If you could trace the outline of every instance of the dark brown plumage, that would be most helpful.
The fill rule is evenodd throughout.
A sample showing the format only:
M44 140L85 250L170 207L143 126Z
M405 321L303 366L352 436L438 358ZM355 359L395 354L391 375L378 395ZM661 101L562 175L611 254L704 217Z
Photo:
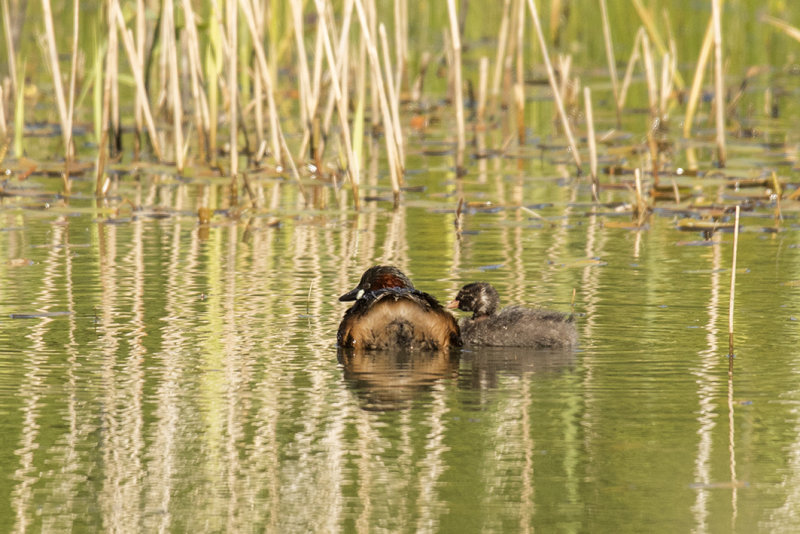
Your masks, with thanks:
M460 344L459 328L453 316L443 308L433 296L415 289L409 278L393 266L374 266L366 271L355 288L341 296L340 301L356 301L346 312L337 332L337 342L340 347L368 350L443 350Z
M547 348L572 348L577 342L577 332L572 315L543 309L531 309L520 306L511 306L497 312L499 297L496 290L488 283L479 282L465 285L448 307L473 312L472 318L462 318L459 322L463 344L470 345Z

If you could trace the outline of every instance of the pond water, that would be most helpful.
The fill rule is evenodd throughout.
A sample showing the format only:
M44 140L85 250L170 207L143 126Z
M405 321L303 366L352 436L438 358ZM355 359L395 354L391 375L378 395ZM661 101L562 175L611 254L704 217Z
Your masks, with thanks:
M240 531L644 531L793 531L800 527L800 334L800 234L791 202L784 203L782 221L773 221L770 203L742 213L735 302L736 358L729 367L727 328L733 234L678 230L684 217L675 204L659 204L643 230L624 228L631 215L614 202L631 198L629 190L611 188L600 196L608 203L593 208L586 179L571 179L550 156L479 161L465 178L455 179L448 156L423 155L420 148L409 156L408 191L400 208L380 200L365 203L364 211L296 209L297 197L265 177L255 188L278 209L235 218L218 211L208 225L199 225L195 207L224 191L224 185L188 183L160 173L125 176L115 183L117 203L110 207L81 192L81 181L69 202L47 193L49 179L34 180L0 206L0 364L0 454L1 530ZM372 263L398 264L419 287L447 301L464 282L487 279L498 287L504 304L528 303L576 313L581 345L573 352L465 349L449 355L370 355L339 363L334 334L346 305L336 300ZM733 194L723 179L705 178L702 194L718 199ZM467 201L457 228L455 206L462 196Z
M692 141L682 140L679 109L652 131L662 145L659 199L650 199L647 90L638 70L619 128L604 68L576 71L593 87L600 144L600 203L594 203L588 177L575 175L541 71L526 72L525 138L517 144L516 116L497 106L488 125L469 124L467 174L454 173L454 116L446 100L447 74L430 72L423 101L403 106L407 168L402 200L393 205L382 138L368 142L361 211L354 211L348 191L304 174L309 203L305 204L293 180L272 169L250 171L251 196L230 200L229 179L204 165L191 166L181 177L168 165L133 164L127 130L122 163L111 163L108 198L95 198L92 170L75 175L70 197L61 196L60 157L51 102L36 106L48 119L25 130L29 159L11 157L0 185L0 531L237 532L800 532L800 234L797 149L798 81L790 45L757 20L755 2L736 2L727 22L731 32L759 39L729 39L729 87L738 89L730 116L728 166L716 170L709 95L703 97ZM575 313L580 340L576 350L459 349L447 354L365 354L345 359L336 352L336 330L347 305L336 300L373 264L395 264L420 288L447 302L467 282L486 280L499 289L503 305L528 304ZM598 17L579 15L587 2L578 2L563 36L580 65L605 65ZM494 54L500 5L485 14L474 8L467 19L466 75L475 85L478 54ZM729 358L728 312L730 303L734 205L742 205L735 292L735 358ZM678 41L683 76L689 81L708 15L705 3L693 29ZM627 2L610 2L617 37L628 54L639 24ZM633 221L633 167L644 167L645 196L653 211L639 228ZM423 48L441 37L440 26L416 24L410 29ZM92 168L97 146L81 135L81 162ZM569 113L585 136L582 107L573 100ZM683 24L682 2L669 2L672 18ZM288 81L281 105L297 106ZM444 2L432 4L432 14L446 21ZM299 145L299 132L287 129L290 146Z

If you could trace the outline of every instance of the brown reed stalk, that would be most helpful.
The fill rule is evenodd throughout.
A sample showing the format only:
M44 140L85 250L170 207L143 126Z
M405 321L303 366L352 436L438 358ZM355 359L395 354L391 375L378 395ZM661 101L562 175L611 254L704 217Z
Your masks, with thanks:
M135 39L137 54L140 62L144 62L145 44L147 38L146 17L146 12L144 0L136 0L135 31ZM135 95L134 114L135 134L134 139L134 159L138 160L141 149L142 136L144 131L143 120L143 107L140 94L137 91ZM144 65L140 64L138 68L144 69Z
M395 204L399 201L400 187L403 171L403 165L398 157L392 129L393 123L380 67L380 63L375 45L370 32L369 22L363 4L361 0L355 0L355 4L370 64L370 68L378 97L381 116L386 132L386 142L388 158L390 163L390 177L395 200Z
M403 81L406 77L408 52L408 0L395 0L394 5L395 10L394 13L395 18L394 23L395 48L396 64L394 83L395 90L398 95L402 94Z
M25 107L24 95L25 79L24 73L25 65L24 59L22 65L18 78L21 85L18 86L18 90L14 96L14 140L13 142L14 152L17 157L21 157L23 153L24 123Z
M778 226L782 220L782 216L781 201L783 192L782 189L781 184L776 172L772 170L771 176L773 187L773 192L775 196L776 200L775 213L775 218L776 226Z
M110 110L112 75L111 64L115 61L113 51L118 45L118 28L114 22L116 15L113 9L113 1L108 13L108 47L106 51L106 67L103 76L102 107L97 158L96 163L95 188L95 195L99 197L106 194L109 184L109 180L104 171L108 155L108 134Z
M736 205L735 210L734 233L734 239L732 260L731 277L729 308L729 357L734 357L734 329L733 325L734 313L735 289L736 270L738 247L740 206Z
M659 93L659 116L663 121L666 117L669 97L672 89L672 57L670 53L666 53L662 59L662 71L660 88Z
M620 109L624 109L628 90L632 80L633 71L636 63L641 57L640 51L642 38L644 34L644 29L640 27L636 35L633 46L632 51L627 64L625 74L620 88L620 92L617 105Z
M79 24L80 0L74 0L73 7L73 36L70 75L68 91L69 90L67 112L68 136L67 147L74 147L72 136L73 122L75 102L75 90L77 74ZM74 151L68 149L65 153L65 170L63 174L63 182L65 195L69 195L71 191L71 185L70 176L72 160L74 155ZM2 106L2 98L0 98L0 109Z
M485 120L485 116L487 96L488 73L489 67L489 60L486 56L482 56L479 65L479 86L476 118L478 123L483 123Z
M719 166L725 167L727 158L726 153L725 122L725 113L724 96L725 86L723 74L722 40L721 17L721 0L712 0L712 17L714 30L715 68L715 99L716 121L716 138Z
M634 171L635 181L635 197L636 201L633 209L636 220L637 227L641 227L647 219L648 213L648 208L642 191L641 176L641 170L637 167Z
M706 68L710 55L713 43L713 15L709 20L698 60L696 64L694 76L687 103L683 129L683 137L690 138L693 119L697 108L697 104L702 90L702 86Z
M61 75L58 58L58 52L56 47L55 36L50 0L42 0L42 5L46 40L49 64L50 64L57 106L61 125L65 154L68 156L71 152L70 143L71 139L66 100Z
M339 39L334 56L337 62L336 67L340 77L340 92L343 109L349 109L349 52L348 41L353 9L353 0L346 0ZM329 132L333 111L338 105L333 91L329 91L324 113L324 117L322 126L323 132ZM327 31L331 41L335 40L335 23L329 15L325 20ZM332 10L329 0L324 0L326 14L330 14ZM320 152L324 152L325 144L325 134L320 141ZM355 172L360 175L360 169Z
M325 56L323 50L323 42L321 26L327 23L324 13L317 18L317 28L315 41L313 74L311 78L311 99L310 114L312 118L316 115L319 105L322 82L322 67L325 61ZM329 28L328 32L330 33L334 30Z
M393 77L391 71L391 61L389 53L388 42L385 26L381 22L379 29L380 42L382 51L386 82L387 96L389 101L393 125L392 129L394 133L398 156L402 162L405 160L403 137L399 112L399 95L395 86Z
M800 29L797 28L789 24L783 20L779 19L766 15L762 15L760 19L762 21L770 24L784 32L788 36L800 42Z
M375 0L363 0L362 6L365 14L370 37L370 40L377 38L377 10ZM370 90L371 108L370 114L372 130L375 133L378 129L382 120L381 97L377 90ZM370 76L374 76L374 72L370 66ZM369 47L367 47L367 56L370 57ZM374 83L377 88L377 83Z
M324 14L325 8L322 0L315 0L318 13L322 22L320 29L325 52L329 66L329 73L332 79L332 86L339 114L340 124L349 169L348 173L353 192L354 206L358 210L360 206L359 192L360 174L360 165L354 153L346 105L343 98L340 85L338 64L334 54Z
M648 93L648 102L650 113L653 118L658 117L658 86L656 80L654 60L652 51L650 45L650 38L644 33L641 43L645 70L646 81Z
M558 54L557 59L557 63L559 75L559 91L562 101L566 107L569 103L570 86L572 59L571 55Z
M621 128L621 111L619 99L619 84L615 58L613 47L611 32L609 19L606 0L600 0L604 39L605 49L612 85L612 89L616 112L617 128Z
M258 34L253 13L253 9L250 0L239 0L239 5L243 12L246 23L252 39L256 60L257 69L264 83L267 99L271 128L271 138L272 150L278 166L282 166L285 142L280 125L275 101L271 70L265 51L260 39L257 38ZM289 156L290 167L294 168L294 163ZM300 184L299 175L294 171Z
M463 88L461 64L461 47L460 30L455 5L455 0L448 0L448 8L453 55L454 93L455 98L454 102L456 114L457 142L456 165L456 173L459 175L465 173L464 160L464 154L466 142L463 96Z
M680 204L681 200L679 188L674 178L672 180L671 178L671 183L676 204Z
M163 160L160 144L148 101L147 96L142 69L138 68L140 62L133 41L131 34L125 25L125 21L117 0L111 0L110 12L115 19L121 35L124 47L130 63L134 78L137 92L139 92L142 99L143 111L145 120L153 149L157 159L162 162Z
M516 125L518 144L523 145L526 139L525 117L524 72L524 36L525 4L520 1L518 7L515 48L515 63L514 96L516 115Z
M168 36L164 43L168 62L170 95L172 103L174 146L177 173L182 174L184 169L184 141L182 120L183 114L183 108L180 87L180 82L177 59L177 45L174 31L169 31L164 35ZM164 2L164 24L169 27L174 27L174 7L173 2L169 1Z
M587 85L584 89L584 98L586 114L587 130L587 134L590 157L590 171L592 183L592 193L594 202L598 202L599 188L597 154L597 149L593 115L593 111L591 95L591 90Z
M229 102L230 154L230 170L232 190L235 193L238 173L238 107L237 103L238 95L238 49L237 45L238 39L238 9L235 1L228 1L226 5L226 12L227 34L229 46L228 81Z
M506 54L506 50L508 42L511 8L511 0L504 0L503 11L498 37L498 44L495 62L491 92L493 103L495 105L500 92L503 70Z
M198 138L199 159L206 159L206 153L209 149L208 144L210 113L206 93L202 90L203 78L202 63L200 57L200 43L195 22L195 16L190 0L182 0L182 6L184 13L184 18L187 37L186 45L190 78L190 82L193 104L193 109ZM257 120L259 120L261 114L257 112Z
M653 119L653 123L647 134L647 141L650 153L651 163L651 171L653 178L653 188L652 193L659 185L659 170L660 160L658 144L656 137L659 126L659 119Z
M659 54L664 55L667 51L667 47L662 39L651 14L642 4L641 0L633 0L634 6L640 16L643 23L652 42L655 46ZM674 76L674 82L677 87L682 90L685 84L680 73L676 70L673 74Z
M7 122L5 110L5 97L3 88L1 83L0 86L0 139L7 148L8 148L7 142L8 132Z
M310 116L311 99L311 84L305 46L304 42L303 15L302 11L303 5L302 0L290 0L289 4L291 8L296 50L297 52L297 72L299 88L300 114L300 119L304 128L310 128L311 114Z
M570 148L574 161L579 173L581 172L581 160L573 134L569 123L569 119L564 108L564 105L559 93L558 88L540 22L537 9L533 0L528 0L528 5L535 27L548 76L551 88L554 94L555 101Z
M11 24L10 9L9 11L8 0L2 0L2 11L4 31L6 39L6 47L9 72L12 84L13 98L15 100L18 89L18 85L16 59L16 55Z

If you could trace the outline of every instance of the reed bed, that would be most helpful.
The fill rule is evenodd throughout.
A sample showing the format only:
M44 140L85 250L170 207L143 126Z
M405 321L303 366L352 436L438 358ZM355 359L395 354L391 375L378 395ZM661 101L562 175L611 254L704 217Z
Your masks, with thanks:
M591 101L612 102L615 128L620 130L633 111L626 107L634 77L645 77L650 121L639 134L642 152L649 155L651 174L641 173L636 192L639 209L650 180L654 191L659 188L658 179L673 167L657 133L676 116L684 118L681 130L685 139L697 138L696 127L713 114L717 162L702 162L706 168L726 165L731 107L725 70L723 1L706 0L711 16L700 48L690 91L685 95L678 66L694 59L678 56L674 33L655 8L630 0L641 25L629 50L612 40L613 14L603 0L581 15L600 20L609 83L594 81L581 89L579 75L591 66L577 65L562 43L564 4L553 3L542 20L536 0L503 0L497 28L483 28L497 39L492 51L481 59L476 81L462 70L468 36L459 9L477 9L469 4L448 0L439 23L445 52L409 47L409 29L418 23L406 0L397 0L388 11L373 0L305 1L228 0L201 7L189 0L159 3L155 20L143 14L155 6L143 0L125 4L112 0L102 5L101 15L90 21L79 19L80 2L72 3L72 27L55 25L50 0L41 0L41 30L50 78L30 76L26 54L14 39L14 15L8 0L1 0L8 72L0 73L0 136L12 146L7 159L21 158L25 152L25 94L26 83L50 86L65 160L63 193L69 197L73 158L87 158L87 152L75 153L74 124L92 116L97 150L94 155L95 193L103 197L109 190L108 162L123 159L167 165L178 175L193 175L201 166L231 179L232 197L238 199L255 173L291 177L305 203L315 202L307 192L309 184L330 186L338 197L349 190L340 203L360 209L368 137L381 138L388 178L395 204L402 200L408 132L406 113L423 106L425 82L437 60L447 56L450 85L449 136L457 177L470 173L470 156L506 155L515 138L519 147L530 143L528 105L532 73L545 72L557 124L553 135L565 144L578 179L584 173L583 160L588 155L593 200L600 202L603 193L602 142L603 131ZM713 98L705 117L695 118L703 106L704 78L713 54ZM800 32L785 21L765 15L762 24L798 40ZM133 105L120 104L121 79L132 79ZM87 23L98 39L89 47L77 37ZM473 107L475 143L467 144L467 110ZM122 147L123 129L135 130L133 146ZM674 179L667 178L675 202L682 197ZM631 160L624 172L648 167ZM628 56L623 75L616 59ZM69 50L57 50L58 42L70 42ZM92 90L93 100L79 97ZM484 135L495 128L503 135ZM502 131L511 124L515 134ZM578 104L583 90L584 106Z

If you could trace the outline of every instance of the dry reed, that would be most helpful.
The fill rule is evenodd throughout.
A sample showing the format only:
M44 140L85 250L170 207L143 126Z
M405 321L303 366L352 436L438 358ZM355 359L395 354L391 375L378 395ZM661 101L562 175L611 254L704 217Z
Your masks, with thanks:
M684 138L689 138L691 134L692 123L702 89L703 80L713 43L713 16L709 20L701 49L697 63L695 67L695 72L687 103L683 131Z
M507 48L509 31L511 4L511 0L504 0L503 13L498 34L498 43L491 92L493 101L497 99L500 93L504 62ZM495 101L493 105L497 105Z
M42 0L42 5L47 47L48 58L53 79L53 83L56 99L57 106L61 127L65 153L68 157L71 152L70 143L71 139L66 100L61 75L59 64L50 0Z
M2 0L2 9L4 33L5 34L8 65L12 86L13 95L16 99L16 94L19 90L16 60L16 54L13 37L10 12L8 4L8 0Z
M65 169L63 175L64 194L69 195L71 191L70 173L74 155L73 130L73 122L75 106L75 98L77 71L79 38L79 24L80 0L74 0L73 9L73 33L71 63L68 91L67 117L68 135L66 143L65 158ZM0 107L2 107L2 98L0 98Z
M386 83L387 96L390 107L392 123L393 121L392 129L399 159L403 162L405 158L404 151L404 145L399 110L399 92L395 85L391 70L391 63L387 36L384 24L379 24L379 34L381 47L383 55L383 61Z
M226 5L226 15L229 56L228 69L229 114L230 166L230 174L232 182L232 187L235 187L238 173L238 99L238 86L237 82L238 66L238 50L236 45L238 34L238 9L235 1L228 1Z
M728 326L729 326L729 357L733 357L734 353L734 329L733 325L734 313L735 287L736 270L738 247L740 206L736 205L735 210L734 233L734 238L732 260L731 277Z
M5 98L4 91L2 85L0 85L0 139L3 143L7 143L8 131L5 109Z
M348 162L348 173L353 191L355 209L359 209L359 199L360 165L353 149L352 141L347 114L347 109L341 90L337 64L327 28L327 23L324 21L320 28L325 52L329 64L333 90L336 106L339 113L340 124L345 151L346 158ZM317 9L321 18L323 18L324 8L322 0L315 0Z
M449 17L453 56L453 85L454 103L456 115L457 141L456 164L456 172L459 176L465 172L464 161L464 154L466 142L463 95L463 89L461 65L461 49L460 30L455 5L455 0L448 0L447 4Z
M184 169L184 146L183 126L182 122L183 116L183 107L180 89L180 81L178 69L177 48L174 32L166 32L168 37L164 44L168 61L170 95L172 103L174 146L175 157L177 172L182 174ZM165 24L169 27L174 26L174 8L172 2L164 2L164 18Z
M648 103L651 117L658 117L658 86L656 80L655 67L655 63L652 51L650 45L650 40L646 32L642 38L641 43L643 60L644 64L648 98Z
M355 0L356 9L364 38L372 75L378 97L380 111L386 133L386 142L390 168L390 176L395 202L399 202L400 187L403 171L403 165L399 159L396 148L395 135L392 129L393 123L383 80L376 47L372 39L365 9L361 0Z
M594 125L593 112L591 94L591 90L588 86L584 88L584 98L586 115L587 131L587 135L590 157L590 172L592 183L592 193L594 201L598 202L599 189L598 174L597 149Z
M613 47L610 24L606 0L600 0L601 14L602 18L604 41L605 48L612 88L616 113L617 127L621 129L621 110L619 96L619 84L615 58Z
M481 124L485 121L485 117L487 96L488 72L489 66L489 61L487 57L483 56L480 60L479 67L479 84L477 108L476 115L476 119L479 124Z
M726 151L725 126L724 84L723 71L722 42L721 15L721 0L712 0L712 13L715 55L715 96L716 138L719 166L725 167L727 158Z
M637 32L629 59L620 89L617 105L620 109L624 108L627 97L628 90L632 81L633 71L637 62L641 56L640 49L644 33L644 29L640 27L640 28Z
M110 8L111 15L116 21L122 40L134 77L136 89L141 97L144 116L154 153L159 161L163 160L162 153L155 125L148 101L143 71L139 67L140 63L131 35L125 24L124 18L117 0L112 0Z
M516 125L518 144L523 145L526 140L525 117L525 103L524 56L524 52L525 4L519 0L515 28L516 26L515 55L514 98L516 113Z
M547 72L551 88L553 92L558 112L562 122L562 126L567 137L572 156L579 173L581 172L581 160L564 105L560 96L553 69L542 30L537 9L534 0L527 0L529 9L539 41L541 51Z

